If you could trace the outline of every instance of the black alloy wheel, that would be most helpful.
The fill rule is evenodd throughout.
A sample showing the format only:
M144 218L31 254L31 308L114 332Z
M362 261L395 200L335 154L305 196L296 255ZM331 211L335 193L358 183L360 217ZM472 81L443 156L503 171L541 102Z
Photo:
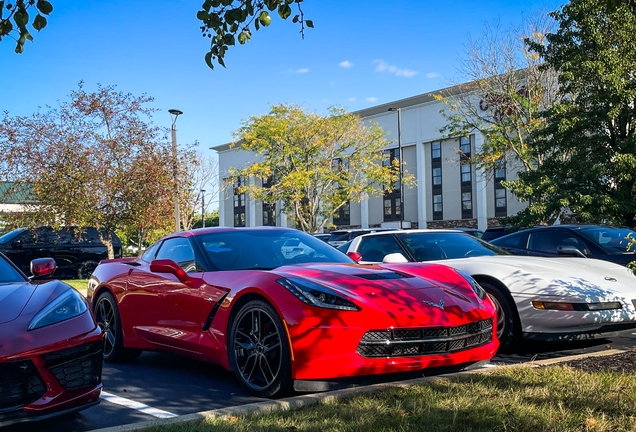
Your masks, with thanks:
M240 382L248 388L254 395L262 397L276 397L284 395L292 390L293 384L291 377L291 364L287 336L281 321L273 307L264 301L260 300L253 300L242 306L232 323L229 347L230 363Z
M135 359L141 354L141 350L124 348L123 343L123 334L121 326L121 320L115 299L110 292L104 292L97 299L94 310L94 314L97 324L102 329L103 347L103 357L106 362L114 363L117 362L131 361Z

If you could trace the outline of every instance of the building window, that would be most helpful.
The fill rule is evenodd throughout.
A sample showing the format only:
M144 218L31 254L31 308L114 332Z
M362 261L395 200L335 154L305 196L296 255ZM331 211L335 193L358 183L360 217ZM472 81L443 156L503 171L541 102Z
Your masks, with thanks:
M275 208L275 204L265 203L263 203L263 226L276 226Z
M506 208L506 190L504 189L496 189L495 192L495 205L496 209L499 209Z
M469 157L471 154L471 141L470 137L461 137L460 140L460 150L462 154Z
M274 203L262 202L262 226L276 226L276 218L275 211L276 207ZM268 178L262 179L262 188L269 189L272 185L272 177Z
M431 158L434 159L441 159L441 142L437 141L431 143Z
M472 179L472 175L471 166L470 164L462 164L461 167L461 180L462 184L466 183L470 183Z
M435 185L441 185L442 183L442 174L441 167L437 167L432 169L432 184Z
M470 192L463 192L462 195L462 210L472 210L472 193Z
M499 180L499 181L507 179L506 178L506 170L505 161L501 160L500 160L496 163L495 168L495 180Z
M443 220L442 190L442 172L441 149L441 141L436 141L431 143L431 164L432 186L432 196L433 220Z
M234 205L233 209L234 213L234 227L245 227L245 194L240 192L239 188L245 185L245 181L244 177L238 177L234 179L233 192L233 197Z
M394 221L401 220L401 210L400 205L401 201L400 197L401 189L399 181L385 189L384 198L384 221ZM397 164L401 167L399 155L399 149L392 149L384 151L387 156L383 162L384 167L385 166Z
M433 197L433 219L436 220L442 220L443 218L443 208L442 195L440 194L434 194Z
M333 218L333 223L336 225L350 225L350 203L348 202L337 211Z
M506 170L505 161L502 159L500 159L495 166L495 177L494 181L495 199L495 217L503 217L507 216L507 196L505 187L501 183L506 180Z

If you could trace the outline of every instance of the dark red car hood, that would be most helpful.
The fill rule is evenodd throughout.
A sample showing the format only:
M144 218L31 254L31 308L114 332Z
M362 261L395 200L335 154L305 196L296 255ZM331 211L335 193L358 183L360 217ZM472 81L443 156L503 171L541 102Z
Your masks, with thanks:
M0 324L6 323L15 319L19 316L33 294L37 287L27 282L14 283L8 283L0 284Z
M38 311L58 295L67 289L72 289L71 287L57 280L53 280L37 284L33 284L29 282L17 282L0 284L0 324L6 323L14 320L24 313L34 313Z

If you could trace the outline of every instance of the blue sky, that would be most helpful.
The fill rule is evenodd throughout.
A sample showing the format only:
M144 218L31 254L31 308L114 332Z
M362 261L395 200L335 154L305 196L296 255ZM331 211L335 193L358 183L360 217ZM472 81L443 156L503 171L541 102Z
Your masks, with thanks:
M50 0L54 7L47 28L34 35L36 41L27 44L23 55L14 54L14 42L6 37L0 44L0 64L3 80L0 90L0 111L8 110L11 115L30 115L41 107L65 100L81 79L90 91L98 84L116 85L119 90L137 95L145 93L156 98L152 106L160 110L154 117L155 124L170 127L169 108L178 108L184 112L177 122L179 143L199 142L202 149L229 142L242 120L267 112L272 103L297 103L314 112L325 113L328 106L337 105L353 111L443 88L461 79L458 70L469 36L478 37L486 22L497 20L504 26L521 24L522 15L557 9L565 2L554 0L436 0L306 0L303 7L307 18L314 20L315 29L307 29L304 40L298 33L300 27L274 17L271 26L254 33L249 44L230 48L225 60L227 68L208 69L203 59L210 43L201 36L196 15L202 1L178 0Z

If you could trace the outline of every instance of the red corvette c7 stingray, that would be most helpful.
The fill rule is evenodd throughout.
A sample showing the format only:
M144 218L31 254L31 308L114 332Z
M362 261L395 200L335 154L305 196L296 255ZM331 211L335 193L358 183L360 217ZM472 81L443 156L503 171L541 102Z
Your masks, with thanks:
M498 349L493 305L484 292L470 277L446 266L415 263L361 266L338 250L311 235L292 229L269 227L253 228L205 228L172 234L155 243L138 257L102 261L90 278L88 296L97 321L105 333L104 360L113 362L135 359L142 350L168 351L215 363L235 372L237 379L255 395L266 397L280 396L292 390L296 380L313 381L379 374L419 371L429 368L453 366L458 368L490 359Z
M41 281L53 273L57 266L52 258L42 258L31 261L31 270L34 276L31 281L0 252L0 426L32 420L40 420L50 417L80 410L98 403L102 387L102 334L93 317L83 296L70 286L57 280Z

